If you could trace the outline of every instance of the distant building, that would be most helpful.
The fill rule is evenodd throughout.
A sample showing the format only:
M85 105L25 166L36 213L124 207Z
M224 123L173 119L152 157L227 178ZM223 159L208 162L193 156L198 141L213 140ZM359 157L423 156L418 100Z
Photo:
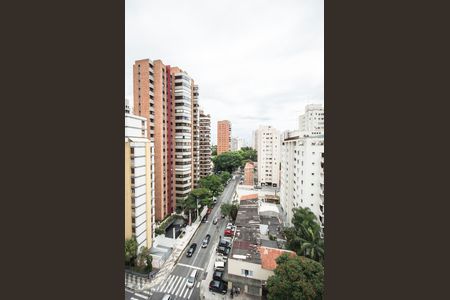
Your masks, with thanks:
M244 180L243 184L245 185L249 185L253 186L255 182L254 181L254 171L255 167L253 163L252 162L248 162L245 164L244 171Z
M245 143L243 138L236 137L231 139L231 151L237 151L241 149L244 145Z
M227 120L221 120L223 121L218 121L217 132L217 155L230 151L231 147L231 122Z
M155 219L154 202L154 148L153 144L147 137L147 127L145 118L125 113L125 118L125 239L129 239L135 237L139 246L139 250L143 246L150 248L155 237L154 228Z
M125 99L125 113L130 114L131 112L130 103L129 99Z
M257 140L258 144L257 151L257 169L258 185L268 185L278 187L280 183L280 179L279 175L280 169L280 157L281 145L280 141L281 137L280 133L274 128L270 126L260 126L257 131Z
M280 202L284 212L286 226L292 226L293 208L301 207L310 209L317 217L322 228L324 227L324 136L303 134L298 131L293 131L286 135L282 141L281 160L281 173Z
M281 254L286 253L292 256L296 256L295 252L283 249L282 238L282 226L280 222L278 209L276 205L263 203L257 200L257 194L245 196L241 198L239 209L235 224L237 233L234 239L228 260L224 279L228 281L228 288L237 287L240 289L241 293L258 298L262 297L268 278L273 275L276 267L276 260Z
M252 133L252 148L257 151L258 151L258 131L256 130L255 129Z
M211 150L211 118L209 114L205 114L203 110L200 110L199 121L199 135L200 141L199 145L200 153L200 179L210 175L212 171Z
M299 116L299 128L300 132L322 132L323 134L324 128L324 110L323 105L319 104L310 104L305 107L305 113Z

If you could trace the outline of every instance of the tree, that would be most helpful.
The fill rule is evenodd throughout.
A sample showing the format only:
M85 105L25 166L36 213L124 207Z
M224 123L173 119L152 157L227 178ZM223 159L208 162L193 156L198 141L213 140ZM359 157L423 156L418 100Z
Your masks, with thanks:
M295 251L298 255L302 255L322 263L324 259L324 241L320 235L321 229L313 212L308 208L293 208L294 215L292 219L293 227L289 227L284 230L284 232L287 242L288 249Z
M137 256L137 262L136 266L139 271L141 271L150 272L152 269L152 257L150 253L150 249L146 248L148 247L143 246Z
M223 185L221 179L222 178L217 175L212 174L201 179L200 178L199 185L201 188L205 188L212 192L212 196L213 196L217 197L223 190Z
M320 231L315 231L311 228L308 228L307 233L305 237L301 238L301 246L298 252L303 255L309 258L317 261L323 264L324 254L324 240L320 236Z
M212 152L211 155L213 157L217 155L217 145L215 145L211 147Z
M242 159L243 159L239 151L228 151L230 152L225 152L213 158L214 168L216 173L218 173L222 171L226 171L230 173L231 173L239 167L240 167L242 163Z
M238 206L233 204L223 203L221 206L221 213L226 216L235 221L238 211Z
M232 175L227 171L222 171L220 174L221 181L224 186L228 180L231 179Z
M324 269L321 264L313 260L303 257L296 256L294 257L289 257L286 253L276 258L277 266L274 271L274 275L268 278L267 284L269 300L281 299L304 300L319 300L323 298L324 286Z
M212 202L212 193L209 189L205 188L200 188L194 189L190 192L190 196L194 197L194 199L198 199L199 203L201 206L210 205Z
M257 151L254 149L250 147L244 147L240 149L240 153L242 157L245 162L248 161L257 161Z
M126 239L125 242L125 264L130 266L134 265L137 255L138 244L135 237L131 239Z

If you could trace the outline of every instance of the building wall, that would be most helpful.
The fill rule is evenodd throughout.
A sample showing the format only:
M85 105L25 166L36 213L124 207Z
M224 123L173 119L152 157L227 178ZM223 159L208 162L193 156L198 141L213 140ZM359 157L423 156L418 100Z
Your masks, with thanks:
M129 143L125 142L125 201L124 205L125 205L124 209L125 213L125 239L128 239L132 238L132 211L131 207L132 203L131 196L131 166L130 147Z
M270 126L260 126L257 131L258 151L258 162L257 167L258 181L258 185L266 184L270 184L275 186L279 186L280 182L280 162L281 140L280 133L274 128Z
M255 165L247 163L244 169L244 185L254 185L254 166Z
M305 137L300 136L297 131L296 135L289 137L284 140L282 145L281 170L280 203L284 210L287 226L292 226L292 209L298 207L309 208L317 217L322 226L324 225L324 198L323 194L324 184L323 164L324 142L323 136Z
M200 166L200 178L202 178L210 175L212 170L211 153L211 134L210 130L211 126L210 122L210 115L205 114L202 110L200 110L199 117L199 122L200 126L199 133L199 144Z
M247 293L258 296L262 296L262 283L266 281L270 276L274 275L274 271L263 269L261 264L252 263L237 259L229 258L227 264L227 278L229 282L231 282L232 286L237 286L241 288L241 292ZM248 276L245 276L244 270L252 271L252 274Z
M303 132L318 131L324 131L324 110L323 105L319 104L310 104L305 107L305 113L299 116L299 130Z
M226 152L230 151L231 143L231 123L227 120L221 120L223 121L218 121L217 132L217 154L219 155L225 152Z

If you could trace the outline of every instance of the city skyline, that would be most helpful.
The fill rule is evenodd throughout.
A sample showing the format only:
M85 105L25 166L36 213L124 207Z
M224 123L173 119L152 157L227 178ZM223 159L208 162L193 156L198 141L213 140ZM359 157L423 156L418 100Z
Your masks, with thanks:
M215 145L218 120L229 119L233 126L232 135L244 138L247 144L251 143L251 131L262 125L270 125L281 131L297 128L299 114L303 113L306 104L314 103L323 104L323 3L315 1L287 1L283 7L269 2L261 3L257 6L251 2L241 3L211 3L199 0L186 3L169 1L163 2L151 2L131 1L127 3L126 18L125 97L133 100L132 85L132 65L135 60L150 57L175 65L182 65L201 85L200 100L205 111L211 115L211 140ZM250 11L252 15L251 20L246 17ZM157 43L163 39L165 43Z

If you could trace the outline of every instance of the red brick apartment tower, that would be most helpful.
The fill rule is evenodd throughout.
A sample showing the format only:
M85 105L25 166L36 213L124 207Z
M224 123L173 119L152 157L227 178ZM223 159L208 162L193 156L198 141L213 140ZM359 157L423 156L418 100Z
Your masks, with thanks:
M218 121L217 132L217 154L220 155L220 154L225 152L230 151L231 133L231 125L230 121L226 120L221 120L223 121Z
M167 104L170 100L167 81L169 80L166 74L166 67L160 60L152 61L148 59L145 59L136 61L133 67L134 95L134 114L146 118L148 125L148 138L154 142L154 146L155 156L154 161L155 173L155 216L156 220L161 220L173 211L173 199L171 199L170 182L174 175L167 171L170 167L170 156L167 155L168 143L167 121L170 114L170 109Z

